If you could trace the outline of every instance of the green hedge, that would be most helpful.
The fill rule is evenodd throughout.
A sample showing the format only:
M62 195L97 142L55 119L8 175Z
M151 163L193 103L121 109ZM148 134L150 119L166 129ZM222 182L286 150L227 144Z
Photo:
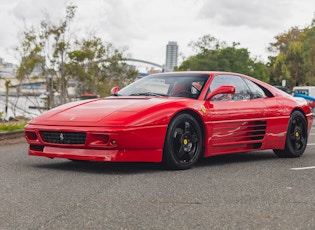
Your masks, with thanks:
M14 122L4 122L0 123L0 132L7 132L14 131L23 130L25 125L27 124L27 121L18 121Z

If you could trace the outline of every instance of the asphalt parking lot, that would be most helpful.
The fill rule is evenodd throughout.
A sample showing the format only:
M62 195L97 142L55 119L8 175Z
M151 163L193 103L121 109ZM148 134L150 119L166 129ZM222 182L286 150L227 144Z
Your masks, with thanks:
M307 150L302 157L294 159L279 159L270 151L264 151L221 156L204 159L196 166L190 170L178 171L163 170L158 164L134 163L117 163L75 162L59 159L50 159L27 156L27 143L23 140L0 145L0 176L1 180L0 195L0 229L190 229L315 229L315 127L313 126Z

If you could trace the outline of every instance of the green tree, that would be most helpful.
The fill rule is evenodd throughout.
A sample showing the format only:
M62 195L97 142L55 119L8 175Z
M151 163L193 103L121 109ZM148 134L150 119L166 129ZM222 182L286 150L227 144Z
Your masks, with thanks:
M52 22L46 12L45 19L41 21L40 25L38 30L25 28L21 35L21 40L19 45L16 49L19 53L21 57L21 61L17 73L18 78L23 81L31 77L40 77L46 80L47 85L52 86L54 90L60 92L60 104L67 102L68 97L67 93L68 83L72 80L77 81L79 87L78 92L90 92L101 95L108 95L109 89L113 84L122 85L128 83L135 78L138 72L131 68L124 62L124 51L116 48L111 43L105 43L99 38L95 36L90 38L74 39L74 33L71 29L71 24L75 17L77 6L69 5L66 9L66 16L58 22ZM34 75L34 70L35 66L41 70L38 75ZM55 106L52 101L50 104L53 108Z
M80 41L76 41L76 49L68 53L68 56L70 60L65 66L67 75L80 82L78 89L78 93L93 93L102 96L109 96L110 88L114 86L123 86L132 82L139 73L133 68L129 66L123 61L125 58L121 52L110 43L104 44L100 38L94 36L89 39L84 39Z
M228 46L225 42L220 42L216 39L210 35L205 35L196 42L191 42L190 45L198 54L191 56L180 65L177 69L178 71L193 70L198 70L203 71L209 70L222 71L235 72L244 74L252 76L256 78L264 81L269 82L269 73L267 68L262 62L256 61L250 58L250 54L247 49L243 48L236 48L240 44L234 42L232 46Z
M292 42L288 47L288 49L286 57L286 61L292 78L296 85L298 85L302 82L305 82L305 74L306 72L304 60L304 50L303 43L299 41L295 41L297 42Z
M65 103L67 98L67 80L65 76L64 66L66 61L67 56L66 54L70 46L70 23L73 21L77 7L71 5L66 8L66 15L64 19L57 23L51 21L47 12L45 15L45 19L40 22L40 26L38 31L33 27L30 29L26 28L22 31L20 44L16 49L19 53L21 57L21 61L17 71L17 75L21 82L26 79L32 77L38 78L40 77L45 79L47 86L50 82L52 76L57 83L58 83L57 90L60 91L61 97L61 103ZM38 75L32 74L36 66L41 71L37 71Z
M210 50L216 50L220 48L218 47L224 46L224 43L220 45L220 41L211 35L209 34L207 34L195 41L190 42L188 46L192 48L196 53L205 53L209 51Z
M314 85L315 85L315 16L310 27L308 27L304 29L304 34L306 35L302 37L301 41L303 44L303 54L306 74L305 72L305 84Z
M281 33L275 36L275 39L276 41L269 44L268 50L271 52L276 53L280 52L283 53L287 53L289 45L293 42L299 40L299 37L302 31L301 29L295 26L293 27L291 27L287 32Z
M314 85L315 81L314 77L315 73L315 18L314 18L310 26L301 29L297 27L293 27L286 32L280 34L275 37L276 41L274 43L270 43L270 47L268 49L277 55L269 57L269 61L268 65L270 70L271 82L278 84L283 80L287 80L287 86L291 88L297 85Z
M285 80L289 86L293 85L294 84L293 81L291 83L291 77L290 72L287 65L286 64L286 58L284 54L280 53L275 59L274 57L272 64L271 64L269 69L270 73L270 83L276 85L281 85L282 81Z
M44 48L43 43L38 40L39 37L38 37L34 28L30 28L32 29L22 31L19 36L20 40L20 44L16 49L20 56L21 57L20 64L17 70L17 77L20 81L21 82L26 81L24 80L29 79L33 71L36 66L43 66L45 63L45 59L44 57L40 55L42 51Z

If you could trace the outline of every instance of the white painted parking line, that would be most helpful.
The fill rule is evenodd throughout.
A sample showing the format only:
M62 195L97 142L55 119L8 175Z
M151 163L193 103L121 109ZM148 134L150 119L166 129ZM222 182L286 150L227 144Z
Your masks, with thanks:
M310 146L314 146L315 144L315 143L309 143L306 145Z
M291 170L302 170L311 169L315 169L315 166L310 166L308 167L301 167L295 168L291 168Z
M291 170L302 170L311 169L315 169L315 166L310 166L308 167L303 167L295 168L291 168Z
M315 169L315 166L308 166L310 167L306 167L294 168L290 168L293 170L300 170L311 169Z

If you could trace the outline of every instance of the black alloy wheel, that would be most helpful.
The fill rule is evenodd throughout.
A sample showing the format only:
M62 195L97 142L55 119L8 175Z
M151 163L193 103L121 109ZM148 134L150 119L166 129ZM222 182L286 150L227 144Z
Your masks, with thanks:
M307 146L307 142L308 138L307 133L307 123L304 115L299 111L294 111L291 115L289 122L287 133L286 141L284 150L274 150L274 153L279 157L287 157L292 158L301 156L304 152Z
M163 155L163 161L166 166L173 169L188 169L195 165L199 159L202 151L202 142L203 138L202 131L199 124L195 118L191 114L183 113L176 116L170 123L167 131L164 148Z

